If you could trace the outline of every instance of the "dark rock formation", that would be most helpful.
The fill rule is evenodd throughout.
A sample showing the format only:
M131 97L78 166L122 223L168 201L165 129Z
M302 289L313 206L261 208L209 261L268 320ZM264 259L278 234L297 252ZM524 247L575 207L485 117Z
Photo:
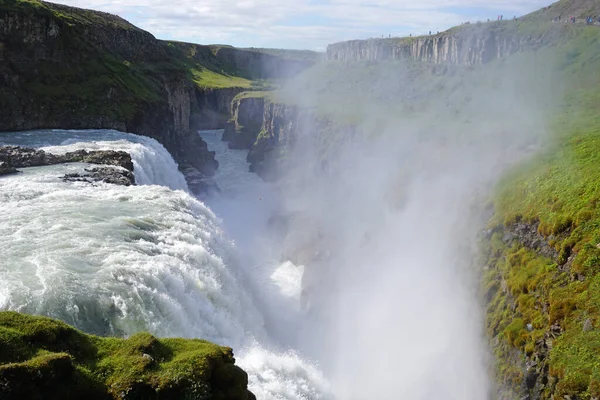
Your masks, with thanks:
M552 237L548 238L545 237L538 232L539 223L532 223L518 222L509 227L503 229L503 233L502 238L503 242L509 245L516 243L520 244L530 249L543 256L554 260L558 260L559 252L549 245L548 242L553 239Z
M18 172L15 168L11 166L7 163L3 161L0 161L0 176L4 175L13 174Z
M234 99L231 105L232 118L227 124L221 140L228 141L228 145L230 149L250 149L255 143L263 125L263 120L266 101L264 97L242 97Z
M198 130L221 129L225 127L230 117L230 107L233 100L237 95L246 89L241 88L196 88L193 99L192 98L194 111L191 116L191 129Z
M16 146L0 146L0 161L11 167L18 168L51 165L76 162L111 165L121 167L133 173L134 167L130 156L127 152L108 150L92 151L80 150L73 152L68 152L63 155L57 155L44 152L46 151L31 148Z
M51 154L41 150L16 146L0 146L0 175L18 172L16 168L22 168L78 162L84 163L108 165L110 167L98 167L86 169L84 173L74 173L65 175L62 179L66 181L102 182L128 186L136 184L133 173L134 167L130 156L127 152L110 150L100 151L90 151L80 150L60 155Z
M74 182L86 182L90 183L102 181L102 182L107 183L125 186L135 185L135 179L133 173L127 170L114 167L95 167L97 168L84 169L85 173L75 173L67 174L61 178L65 181Z
M221 192L214 180L210 178L207 179L205 174L202 173L192 165L185 164L180 166L180 170L184 175L186 179L189 190L197 196L203 196Z

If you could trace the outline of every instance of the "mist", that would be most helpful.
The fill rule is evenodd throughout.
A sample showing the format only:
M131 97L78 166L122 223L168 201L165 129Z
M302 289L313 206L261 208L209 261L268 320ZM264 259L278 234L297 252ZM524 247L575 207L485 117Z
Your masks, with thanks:
M285 151L274 156L269 167L279 178L268 187L277 195L269 198L269 219L285 220L285 227L255 229L252 240L261 242L260 251L303 270L301 312L290 314L271 305L266 318L279 342L294 349L320 366L337 399L418 399L478 400L491 398L496 389L490 379L493 363L485 336L484 305L479 295L479 278L484 266L477 263L478 238L493 212L489 199L495 184L506 170L536 153L550 138L547 127L553 109L561 100L562 87L556 77L552 53L518 55L480 67L426 68L410 63L322 63L290 82L277 96L310 111L302 114L301 134L287 141Z

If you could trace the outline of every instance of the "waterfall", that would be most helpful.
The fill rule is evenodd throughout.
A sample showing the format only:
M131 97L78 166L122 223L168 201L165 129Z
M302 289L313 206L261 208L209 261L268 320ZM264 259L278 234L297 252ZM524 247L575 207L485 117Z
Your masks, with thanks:
M250 388L259 398L286 399L325 399L328 386L316 367L291 350L272 340L256 290L260 290L261 276L251 276L235 242L229 238L221 221L209 207L191 195L175 162L164 148L153 139L112 131L39 131L0 135L0 144L38 146L51 153L62 153L78 149L95 150L124 150L131 154L138 186L127 187L101 183L65 182L59 177L82 167L80 163L23 169L23 174L1 177L0 182L0 281L0 309L56 317L89 333L125 336L141 331L148 331L159 336L201 338L234 348L239 363L249 374Z

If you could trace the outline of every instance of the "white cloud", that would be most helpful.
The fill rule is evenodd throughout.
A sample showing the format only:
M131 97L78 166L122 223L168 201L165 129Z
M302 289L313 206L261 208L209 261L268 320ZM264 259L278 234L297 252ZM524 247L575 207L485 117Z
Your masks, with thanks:
M520 15L546 5L547 0L423 0L416 2L412 0L258 0L225 1L221 0L172 0L168 2L161 0L58 0L60 3L110 12L120 15L159 37L205 43L227 43L239 46L313 48L324 48L328 43L355 38L361 38L391 34L400 35L411 33L419 34L429 31L443 30L466 20L494 18L499 12Z

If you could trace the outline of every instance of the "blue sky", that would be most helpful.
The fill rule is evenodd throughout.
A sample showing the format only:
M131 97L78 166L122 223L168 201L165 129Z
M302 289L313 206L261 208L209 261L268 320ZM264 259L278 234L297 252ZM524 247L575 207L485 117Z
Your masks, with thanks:
M507 18L522 15L552 3L547 0L373 0L243 0L236 1L214 0L53 0L59 3L105 11L119 15L162 39L171 39L206 44L229 44L240 47L262 47L324 50L328 44L345 40L387 36L405 36L440 31L467 21L494 19L501 13Z

